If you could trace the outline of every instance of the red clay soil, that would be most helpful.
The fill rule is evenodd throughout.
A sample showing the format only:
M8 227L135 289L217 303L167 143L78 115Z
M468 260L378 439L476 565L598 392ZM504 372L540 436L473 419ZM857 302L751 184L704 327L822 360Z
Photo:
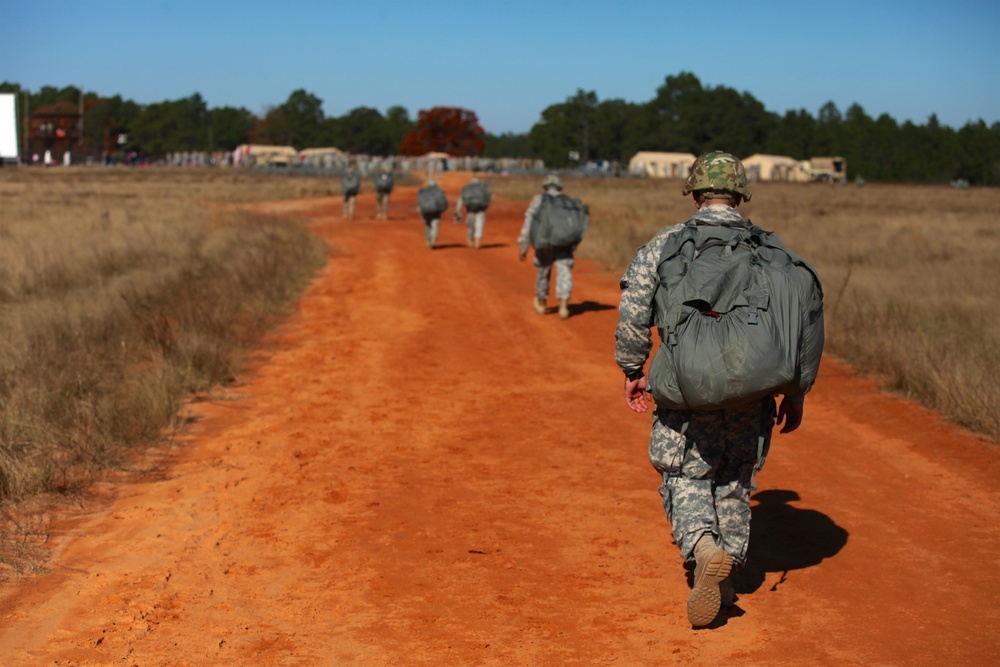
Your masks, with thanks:
M438 250L425 248L413 188L397 189L389 221L375 221L373 194L362 194L355 222L341 221L339 199L305 201L275 208L316 219L315 228L335 249L293 315L239 384L189 407L193 424L152 470L130 482L98 485L80 513L55 522L47 573L0 588L0 665L20 666L389 665L936 665L1000 665L1000 493L1000 448L908 402L882 394L838 362L826 359L799 432L776 437L755 496L751 564L738 574L738 604L709 628L692 630L684 613L689 584L660 505L657 477L645 458L650 419L627 410L613 353L618 277L589 262L578 262L571 319L536 315L530 306L535 269L517 261L515 240L526 203L497 199L488 213L483 249L466 248L464 228L443 220ZM453 203L465 177L448 173L443 180Z

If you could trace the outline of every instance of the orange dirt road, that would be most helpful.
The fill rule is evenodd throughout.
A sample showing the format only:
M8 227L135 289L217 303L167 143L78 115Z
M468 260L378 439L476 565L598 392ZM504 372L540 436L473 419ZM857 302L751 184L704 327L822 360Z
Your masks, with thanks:
M530 307L535 269L517 261L515 240L526 203L497 199L488 213L483 249L466 248L464 230L445 215L437 250L426 249L411 187L394 192L390 221L375 221L373 194L362 194L355 222L341 221L339 198L272 206L310 218L335 250L289 319L239 384L189 407L194 423L151 471L130 482L98 485L80 513L54 522L48 573L0 588L0 665L120 666L291 665L863 665L1000 665L1000 447L951 426L926 410L879 393L836 361L826 359L799 432L776 436L754 500L751 564L738 574L738 603L712 627L693 631L685 617L688 582L660 505L657 477L645 458L650 419L627 410L613 353L618 276L578 261L571 319L537 316ZM444 174L452 205L465 176Z

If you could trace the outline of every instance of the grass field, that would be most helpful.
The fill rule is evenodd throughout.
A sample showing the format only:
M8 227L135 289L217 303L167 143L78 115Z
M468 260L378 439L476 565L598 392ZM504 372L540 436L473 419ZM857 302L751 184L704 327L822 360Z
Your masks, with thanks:
M825 287L827 351L877 378L885 387L934 408L960 424L997 440L1000 434L1000 294L1000 189L955 189L945 186L853 185L757 183L751 200L740 207L741 212L761 227L777 232L790 248L817 268ZM624 270L638 246L650 239L661 227L688 219L695 209L690 197L682 197L680 180L612 180L583 178L566 180L566 192L589 203L593 224L579 251L616 270ZM527 198L539 191L540 178L491 178L490 182L497 194Z

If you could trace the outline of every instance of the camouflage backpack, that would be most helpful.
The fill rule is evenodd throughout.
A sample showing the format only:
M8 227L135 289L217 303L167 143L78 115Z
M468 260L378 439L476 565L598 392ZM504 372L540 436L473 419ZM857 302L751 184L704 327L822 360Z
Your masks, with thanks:
M748 223L746 227L696 223L692 218L666 242L658 267L658 283L655 293L655 323L659 328L661 343L651 363L648 383L658 408L677 410L732 408L788 389L796 395L808 390L816 377L822 345L822 324L803 330L802 308L816 307L811 316L822 318L822 288L815 270L788 250L776 235Z
M343 176L341 180L341 190L343 195L348 196L355 196L359 194L360 188L360 177L354 173L348 173Z
M476 212L485 211L489 206L491 198L491 193L487 184L479 181L469 183L462 188L461 194L462 202L469 211Z
M447 209L448 205L446 196L442 189L435 184L430 184L418 190L417 197L418 208L421 214L426 215L440 215Z
M582 201L563 194L551 194L547 193L542 195L542 200L532 219L529 234L531 246L537 250L562 248L571 248L580 243L589 224L589 208Z
M383 172L377 175L374 182L375 188L377 193L387 194L392 192L394 185L394 179L391 174Z

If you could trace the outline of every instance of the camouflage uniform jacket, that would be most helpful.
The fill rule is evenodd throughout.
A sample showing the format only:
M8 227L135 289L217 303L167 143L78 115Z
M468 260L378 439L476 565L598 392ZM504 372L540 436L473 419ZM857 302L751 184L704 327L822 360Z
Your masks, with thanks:
M620 281L622 293L619 310L619 320L615 334L616 338L615 355L616 361L626 375L643 368L652 346L652 328L654 320L654 295L658 282L658 266L664 245L669 237L682 229L684 222L661 229L648 243L641 247ZM728 224L746 222L736 209L725 205L713 205L698 210L692 220Z

